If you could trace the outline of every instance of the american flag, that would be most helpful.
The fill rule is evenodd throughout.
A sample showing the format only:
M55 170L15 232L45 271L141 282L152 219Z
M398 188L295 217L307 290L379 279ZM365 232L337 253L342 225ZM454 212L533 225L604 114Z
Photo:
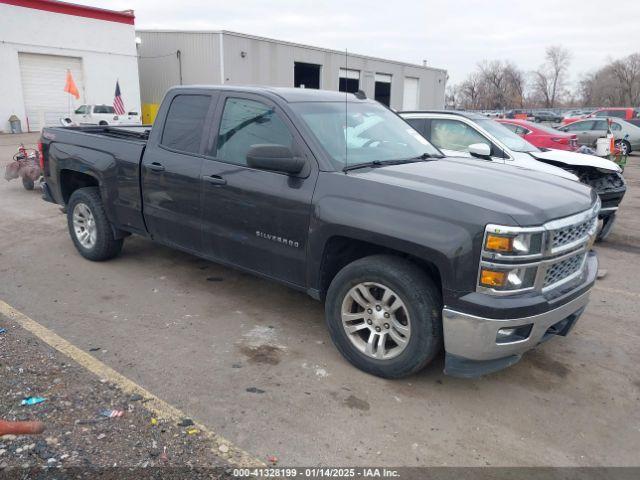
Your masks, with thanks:
M124 105L121 97L121 93L119 85L119 84L118 80L116 83L115 92L115 96L113 102L113 106L116 114L118 115L122 115L126 112L125 111Z

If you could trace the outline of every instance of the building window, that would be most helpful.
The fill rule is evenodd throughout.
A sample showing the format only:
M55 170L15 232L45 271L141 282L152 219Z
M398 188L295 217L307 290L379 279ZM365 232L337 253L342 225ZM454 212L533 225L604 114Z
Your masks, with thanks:
M391 84L392 75L386 74L376 73L375 78L375 87L374 96L375 100L387 106L390 106Z
M299 88L303 88L320 89L320 79L321 65L299 62L294 62L294 87Z
M359 81L360 83L360 71L356 70L340 68L339 73L339 91L343 92L356 93L360 88Z

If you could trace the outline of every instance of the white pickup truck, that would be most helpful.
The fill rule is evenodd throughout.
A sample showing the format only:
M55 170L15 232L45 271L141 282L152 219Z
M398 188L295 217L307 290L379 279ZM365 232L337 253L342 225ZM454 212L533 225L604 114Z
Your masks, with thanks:
M104 105L82 105L76 109L68 120L73 124L80 125L124 125L141 124L141 120L138 112L128 112L123 115L117 115L113 106Z

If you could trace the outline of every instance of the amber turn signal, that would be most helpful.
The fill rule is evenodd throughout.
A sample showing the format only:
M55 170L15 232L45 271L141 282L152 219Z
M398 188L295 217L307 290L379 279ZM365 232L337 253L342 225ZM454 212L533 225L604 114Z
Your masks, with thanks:
M489 233L486 237L485 246L486 250L501 252L512 252L513 248L513 238L511 237L502 236Z
M482 268L481 272L480 285L487 287L502 287L506 284L507 276L508 272L496 271Z

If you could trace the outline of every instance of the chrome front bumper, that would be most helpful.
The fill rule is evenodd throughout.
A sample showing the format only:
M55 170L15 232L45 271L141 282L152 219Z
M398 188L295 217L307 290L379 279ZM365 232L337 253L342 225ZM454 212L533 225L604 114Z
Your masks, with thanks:
M445 348L447 354L469 360L480 361L490 360L519 355L534 347L545 340L551 327L574 314L581 312L587 304L591 292L587 291L580 296L557 308L544 313L532 316L512 319L500 319L484 318L453 310L447 308L443 309L443 328ZM498 329L532 325L531 332L526 339L505 343L496 343Z

